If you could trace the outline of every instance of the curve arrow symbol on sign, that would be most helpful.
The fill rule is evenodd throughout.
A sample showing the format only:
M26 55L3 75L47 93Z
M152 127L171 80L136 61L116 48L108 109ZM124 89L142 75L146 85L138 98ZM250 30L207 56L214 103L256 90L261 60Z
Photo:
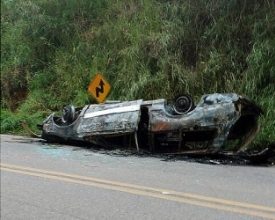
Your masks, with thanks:
M104 93L104 85L105 85L102 79L101 78L99 85L101 87L96 87L96 97L99 97L99 93Z

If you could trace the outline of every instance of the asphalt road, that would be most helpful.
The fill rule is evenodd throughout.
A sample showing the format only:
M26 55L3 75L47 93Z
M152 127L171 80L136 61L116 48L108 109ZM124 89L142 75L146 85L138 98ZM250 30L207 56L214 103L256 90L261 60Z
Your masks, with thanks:
M26 219L30 220L43 219L75 219L88 220L115 219L119 220L188 219L275 219L275 167L263 167L216 165L210 165L184 161L164 161L160 158L145 156L141 157L131 156L106 155L100 151L78 147L46 144L36 139L17 136L1 135L1 220Z

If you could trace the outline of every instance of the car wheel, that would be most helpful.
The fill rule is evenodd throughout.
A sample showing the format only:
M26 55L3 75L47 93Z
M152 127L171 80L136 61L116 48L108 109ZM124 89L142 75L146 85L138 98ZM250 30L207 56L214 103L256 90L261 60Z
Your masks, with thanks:
M174 103L174 107L173 105L174 111L178 114L185 114L192 110L193 110L194 106L194 102L192 97L191 96L186 94L187 95L182 95L176 98Z
M62 110L62 115L61 119L63 123L72 123L74 121L75 115L75 110L74 106L70 105L72 106L64 106Z

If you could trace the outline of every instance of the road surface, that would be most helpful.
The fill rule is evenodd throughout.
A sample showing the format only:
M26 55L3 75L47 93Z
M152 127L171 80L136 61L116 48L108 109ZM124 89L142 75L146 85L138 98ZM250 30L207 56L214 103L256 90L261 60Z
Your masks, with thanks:
M43 219L65 219L94 220L109 219L116 220L193 219L275 219L275 167L259 167L220 165L210 165L184 161L165 161L161 158L146 156L128 156L108 155L96 150L81 147L47 144L38 139L33 139L19 136L1 135L1 220L9 220L26 219L30 220Z

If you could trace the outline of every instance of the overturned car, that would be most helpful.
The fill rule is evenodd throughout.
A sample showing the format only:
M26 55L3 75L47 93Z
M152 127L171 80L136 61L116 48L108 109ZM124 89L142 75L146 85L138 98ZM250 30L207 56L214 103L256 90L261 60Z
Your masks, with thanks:
M145 101L141 100L127 101L111 101L101 104L92 104L76 108L73 106L63 106L62 115L58 117L53 113L39 126L42 130L42 138L49 141L83 141L106 147L119 146L124 146L128 147L135 146L138 152L140 149L149 150L152 152L168 152L199 153L236 152L245 150L256 135L259 129L258 120L259 116L263 113L260 107L247 98L238 95L234 93L219 94L217 93L204 95L196 106L190 95L182 95L173 100L160 99Z

